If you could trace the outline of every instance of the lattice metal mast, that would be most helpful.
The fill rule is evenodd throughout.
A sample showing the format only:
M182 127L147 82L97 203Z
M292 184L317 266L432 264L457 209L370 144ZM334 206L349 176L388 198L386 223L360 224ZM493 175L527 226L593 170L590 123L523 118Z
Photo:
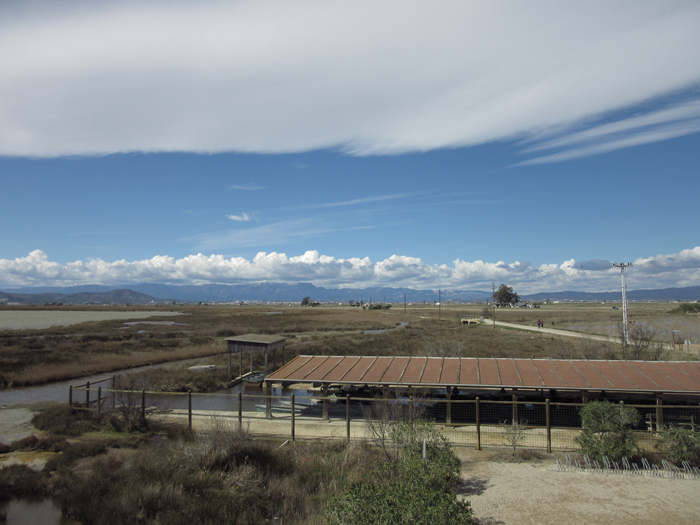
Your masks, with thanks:
M634 265L630 262L628 263L613 263L612 267L620 268L621 272L622 286L622 296L623 318L623 338L625 344L629 344L628 314L628 309L627 305L626 292L625 269Z

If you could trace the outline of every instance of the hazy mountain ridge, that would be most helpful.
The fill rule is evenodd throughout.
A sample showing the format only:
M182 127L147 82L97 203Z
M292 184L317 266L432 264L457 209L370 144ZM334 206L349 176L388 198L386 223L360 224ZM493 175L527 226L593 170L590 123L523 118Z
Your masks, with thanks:
M266 301L271 302L299 302L307 296L317 301L347 302L351 300L369 302L404 302L404 295L408 302L429 302L438 301L438 290L416 290L408 288L377 287L360 289L353 288L337 289L318 287L309 283L292 284L265 282L256 284L234 285L187 285L137 284L125 289L99 285L87 285L61 288L57 287L45 287L10 289L0 293L0 304L11 302L22 304L43 304L47 302L58 302L78 304L145 304L177 301L192 302ZM681 288L670 288L654 290L629 290L627 296L630 301L689 301L700 300L700 286ZM598 292L561 291L521 295L523 299L530 301L543 301L548 298L553 301L621 301L621 291ZM443 302L464 302L489 301L492 292L481 290L442 290L440 297Z
M97 292L55 293L57 292L37 293L12 293L0 292L0 304L40 305L48 303L79 304L149 304L169 302L173 300L166 300L153 297L142 293L127 289L119 289Z

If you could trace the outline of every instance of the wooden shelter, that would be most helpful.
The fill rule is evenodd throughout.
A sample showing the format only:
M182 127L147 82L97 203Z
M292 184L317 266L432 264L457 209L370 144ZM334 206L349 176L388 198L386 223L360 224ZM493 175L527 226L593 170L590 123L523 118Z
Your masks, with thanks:
M268 371L268 354L272 351L273 365L273 371L277 369L277 350L281 349L282 364L284 367L285 361L285 350L286 338L274 335L248 334L246 335L226 338L229 357L228 364L228 368L229 382L232 378L232 353L238 353L239 369L239 378L243 376L243 352L250 352L250 373L253 373L253 354L256 352L264 352L264 375L267 379Z

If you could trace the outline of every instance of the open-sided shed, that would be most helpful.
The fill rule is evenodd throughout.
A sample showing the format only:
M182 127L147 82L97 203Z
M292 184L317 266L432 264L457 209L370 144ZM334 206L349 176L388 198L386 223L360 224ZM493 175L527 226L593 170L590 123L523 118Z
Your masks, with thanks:
M243 377L243 352L250 352L250 372L253 373L253 354L256 352L264 352L264 374L266 379L268 375L268 354L272 351L273 365L273 370L277 370L277 350L281 349L282 364L284 367L285 361L285 348L286 338L274 335L248 334L225 339L227 340L229 359L228 366L229 380L231 380L232 370L232 354L238 353L239 361L239 377Z
M607 393L654 394L658 397L667 394L700 395L700 362L633 361L611 360L581 360L435 357L315 356L301 355L266 378L266 383L281 382L304 382L319 383L326 387L332 384L400 387L478 389L507 389L515 391L578 391L584 396L591 392Z

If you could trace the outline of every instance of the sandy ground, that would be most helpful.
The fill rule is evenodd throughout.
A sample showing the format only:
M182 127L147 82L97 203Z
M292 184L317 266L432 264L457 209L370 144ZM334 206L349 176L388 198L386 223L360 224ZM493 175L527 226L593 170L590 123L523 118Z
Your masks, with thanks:
M8 444L13 441L27 436L36 431L30 422L34 414L29 409L13 409L5 408L0 410L0 442Z
M659 524L672 523L676 525L700 523L700 480L669 479L640 476L556 471L555 458L525 463L503 463L480 459L480 454L488 458L489 452L462 451L464 484L460 492L471 502L475 516L481 525L576 524Z

